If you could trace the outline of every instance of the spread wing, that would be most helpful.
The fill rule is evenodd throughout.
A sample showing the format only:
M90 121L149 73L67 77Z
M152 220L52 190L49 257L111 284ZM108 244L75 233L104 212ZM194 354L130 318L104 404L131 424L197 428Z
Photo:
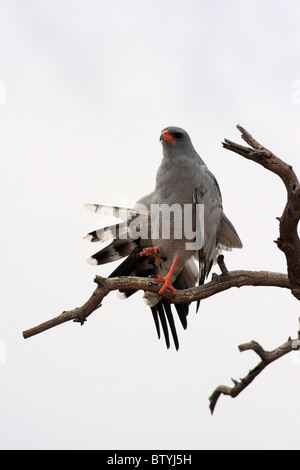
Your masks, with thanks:
M151 235L150 208L152 197L152 193L139 200L133 209L128 209L126 214L125 208L119 208L115 206L105 206L99 204L89 205L89 209L93 208L93 212L103 215L103 207L105 208L106 214L120 217L120 213L125 221L96 230L83 237L87 240L93 242L102 242L111 240L109 244L89 258L88 262L94 265L100 265L123 259L123 261L110 275L110 277L127 276L135 276L146 277L157 274L157 267L153 256L138 256L145 246L151 246ZM154 304L150 306L158 337L160 338L162 329L164 335L167 348L170 348L170 331L174 342L175 348L179 349L179 342L172 310L171 305L167 300L157 297ZM189 260L178 275L174 283L174 287L178 289L183 289L195 286L198 274L195 264L193 260ZM185 330L187 327L187 317L189 309L189 304L176 304L175 306L180 322ZM126 298L134 294L136 290L127 290L122 292ZM132 232L140 233L143 232L143 237L132 238Z

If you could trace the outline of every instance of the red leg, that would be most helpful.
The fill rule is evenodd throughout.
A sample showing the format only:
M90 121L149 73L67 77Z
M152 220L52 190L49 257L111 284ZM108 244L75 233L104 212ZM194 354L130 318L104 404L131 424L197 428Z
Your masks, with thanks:
M176 295L176 289L172 286L171 282L171 278L174 270L178 262L179 258L179 256L177 256L174 261L168 273L165 277L158 276L154 279L158 282L162 282L164 283L162 287L159 292L159 294L161 294L168 288L169 288L174 296Z
M138 254L141 256L149 256L151 255L155 257L155 262L157 266L160 266L161 262L160 255L160 248L159 246L155 246L155 247L144 248L143 251Z

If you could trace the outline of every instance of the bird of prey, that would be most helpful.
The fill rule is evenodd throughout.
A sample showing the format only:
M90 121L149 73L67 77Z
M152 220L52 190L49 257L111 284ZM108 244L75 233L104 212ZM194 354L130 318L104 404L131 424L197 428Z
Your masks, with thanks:
M148 292L144 292L144 297L152 312L159 339L161 326L163 331L167 348L170 347L170 329L176 349L180 347L170 303L162 295L167 288L175 295L177 289L184 289L203 284L220 251L235 248L242 248L242 243L233 225L223 212L221 192L217 180L207 167L194 148L188 133L182 128L170 126L162 130L160 137L163 150L163 159L157 172L155 188L153 192L141 198L132 209L88 203L87 208L98 214L108 213L124 220L120 223L90 232L84 239L93 242L111 240L110 244L87 259L91 264L100 265L125 258L123 262L111 273L109 277L126 276L154 276L162 285L158 295ZM189 310L189 304L174 304L183 328L187 329L187 317ZM131 296L136 291L128 290L123 292L125 297Z

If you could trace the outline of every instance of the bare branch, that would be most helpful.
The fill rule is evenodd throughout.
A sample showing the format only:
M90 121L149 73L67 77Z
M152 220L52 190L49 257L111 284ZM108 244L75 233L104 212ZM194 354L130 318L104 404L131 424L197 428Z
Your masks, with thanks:
M282 216L278 218L280 225L279 229L280 233L279 237L276 241L277 246L286 256L288 274L290 281L291 291L296 298L300 301L300 242L297 230L300 217L300 187L298 179L291 166L280 159L259 143L242 127L239 124L237 127L241 133L243 139L251 148L240 145L226 139L223 145L225 148L234 152L261 165L268 170L278 175L285 185L287 192L287 203Z
M243 146L226 139L222 146L225 148L241 155L248 159L253 161L261 165L268 170L278 175L284 183L288 192L293 191L293 187L299 185L298 179L291 166L276 156L269 150L256 141L241 125L237 125L237 127L241 133L242 139L251 146L251 148Z
M239 348L240 352L251 350L255 351L261 359L261 362L242 379L239 381L232 379L234 386L230 387L222 385L217 387L209 399L210 401L210 408L212 415L214 411L219 398L223 394L234 398L240 394L246 387L250 385L253 381L267 366L290 352L299 348L300 342L299 340L300 336L300 331L296 340L289 338L287 342L270 352L264 350L260 344L254 341L240 345Z
M100 307L105 296L107 296L110 292L118 289L123 290L130 289L148 291L156 293L160 290L161 285L152 278L124 277L114 278L104 278L96 275L95 282L99 285L91 296L83 306L69 311L64 312L60 315L37 326L23 332L23 337L26 339L63 323L70 321L78 322L83 325L89 315ZM288 276L285 274L263 271L256 272L239 270L237 271L228 272L226 267L226 274L219 275L213 274L211 281L201 286L179 291L174 298L167 290L163 295L172 303L187 303L207 298L233 287L252 286L269 286L285 288L290 288Z

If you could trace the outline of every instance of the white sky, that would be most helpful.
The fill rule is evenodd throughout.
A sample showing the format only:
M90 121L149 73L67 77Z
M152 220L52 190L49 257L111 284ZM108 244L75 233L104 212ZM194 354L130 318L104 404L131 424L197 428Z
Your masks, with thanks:
M188 331L183 331L177 322L181 350L166 350L164 341L157 341L152 316L139 294L123 302L113 292L82 328L70 322L26 341L22 337L22 331L85 302L94 289L93 274L108 275L115 265L95 269L84 262L96 249L81 238L99 222L82 205L90 201L117 205L122 197L130 204L154 188L156 171L161 159L160 130L169 125L178 125L187 129L197 150L218 179L222 191L225 212L235 225L245 247L225 256L229 269L264 269L285 272L285 259L272 241L278 237L278 221L285 204L285 191L280 180L255 164L222 149L221 142L225 137L241 142L236 123L244 126L260 141L300 172L300 104L294 82L300 79L300 3L296 0L201 1L73 0L0 0L0 80L6 91L5 104L0 104L1 194L1 248L0 387L0 448L8 449L299 449L300 435L300 357L295 352L272 365L236 400L221 396L213 418L209 415L208 398L218 384L231 384L230 378L243 377L259 360L253 352L238 353L238 344L254 339L271 350L297 334L299 306L288 291L269 288L245 288L232 290L204 301L197 316L191 307Z

